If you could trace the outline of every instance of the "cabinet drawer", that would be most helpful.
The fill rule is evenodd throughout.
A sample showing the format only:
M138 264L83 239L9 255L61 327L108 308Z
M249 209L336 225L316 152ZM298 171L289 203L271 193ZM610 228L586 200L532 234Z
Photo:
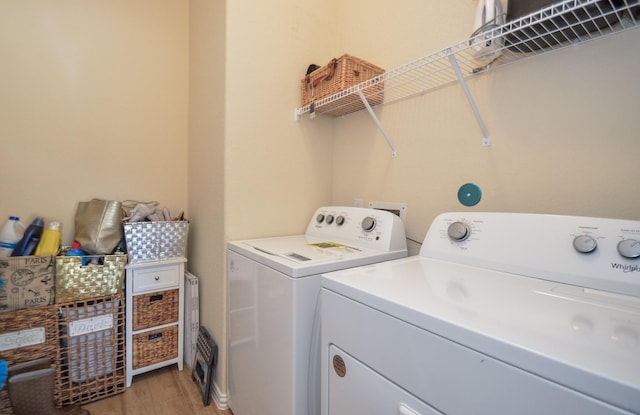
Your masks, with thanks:
M170 326L165 328L133 335L133 355L132 364L134 370L143 367L175 358L178 356L178 326Z
M177 322L179 314L179 289L169 290L137 295L133 297L133 330L135 331L166 324Z
M174 287L179 285L179 267L175 266L168 266L166 267L157 267L139 270L135 270L133 274L133 291L134 293L161 289L166 288Z

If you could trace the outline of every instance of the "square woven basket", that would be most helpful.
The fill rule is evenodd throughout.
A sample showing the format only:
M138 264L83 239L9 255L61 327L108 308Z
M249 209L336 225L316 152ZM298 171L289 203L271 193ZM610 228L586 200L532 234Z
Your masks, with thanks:
M56 303L62 303L76 301L121 293L123 288L124 272L127 261L127 255L119 254L118 255L90 256L56 256L56 286L55 293ZM100 264L89 264L94 259Z
M0 359L5 360L9 366L41 358L50 358L53 364L56 360L59 341L58 332L58 309L56 305L19 310L0 314ZM8 415L13 414L6 386L0 390L0 414ZM59 384L56 384L54 390L54 399L58 407L61 405Z
M60 394L60 400L63 405L87 403L126 391L125 332L125 305L124 294L117 295L101 297L89 300L72 302L58 305L60 311L59 328L60 341L57 356L57 376Z
M136 331L157 326L177 322L179 317L179 289L161 291L147 294L137 295L133 297L133 330Z
M312 103L370 79L383 74L385 70L362 59L346 54L334 59L326 65L301 78L301 93L302 107ZM364 109L364 105L357 94L350 94L317 108L315 112L337 116ZM384 84L381 82L362 91L370 105L382 104L384 97Z
M132 336L132 351L133 349L132 363L133 369L136 369L148 366L152 364L169 360L178 356L178 325L173 325L154 330L136 334Z
M186 250L186 246L189 228L189 221L167 221L145 222L123 223L124 234L130 263L152 262L184 257Z

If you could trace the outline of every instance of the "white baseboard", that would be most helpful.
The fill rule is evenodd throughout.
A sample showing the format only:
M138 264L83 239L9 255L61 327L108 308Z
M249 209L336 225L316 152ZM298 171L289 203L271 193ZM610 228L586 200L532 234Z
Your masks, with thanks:
M213 395L212 397L218 409L225 410L229 409L229 398L227 394L222 392L219 387L217 383L214 382L212 386L213 386Z

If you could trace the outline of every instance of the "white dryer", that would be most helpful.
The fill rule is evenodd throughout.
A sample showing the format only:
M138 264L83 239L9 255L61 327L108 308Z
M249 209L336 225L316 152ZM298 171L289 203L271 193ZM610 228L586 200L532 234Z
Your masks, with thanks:
M417 415L421 414L474 415L492 414L553 415L640 414L640 221L565 216L475 212L444 214L435 219L428 232L419 256L325 274L322 279L322 415L381 414Z
M289 236L229 242L227 247L228 275L229 402L234 415L316 415L320 412L319 328L313 329L319 297L321 273L401 258L407 256L406 239L402 221L390 212L372 209L349 207L322 207L314 213L304 235Z

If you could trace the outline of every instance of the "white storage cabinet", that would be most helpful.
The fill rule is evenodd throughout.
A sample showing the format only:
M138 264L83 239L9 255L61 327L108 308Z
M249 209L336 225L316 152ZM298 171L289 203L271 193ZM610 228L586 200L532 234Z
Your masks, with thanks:
M186 258L178 258L170 260L145 263L129 264L126 269L126 386L131 387L132 376L177 363L179 371L183 370L184 306L184 277Z

